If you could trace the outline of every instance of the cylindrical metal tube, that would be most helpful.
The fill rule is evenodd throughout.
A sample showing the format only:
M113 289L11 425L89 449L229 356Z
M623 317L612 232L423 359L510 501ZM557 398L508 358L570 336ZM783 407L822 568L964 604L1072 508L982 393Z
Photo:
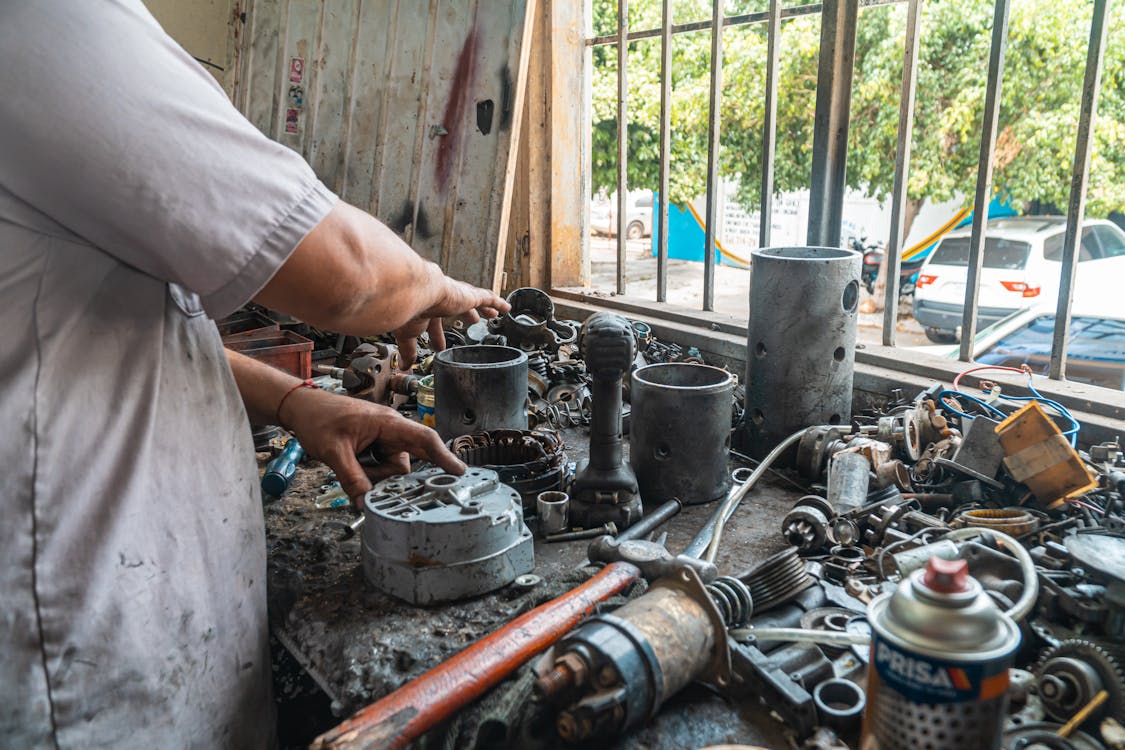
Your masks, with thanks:
M552 644L593 611L597 604L622 591L640 577L637 568L627 563L612 563L581 586L523 615L486 637L481 639L386 697L359 711L347 720L319 737L312 744L313 749L376 747L392 749L404 747L485 693L530 659Z
M568 528L569 494L559 491L548 491L540 493L537 497L536 503L539 533L544 536L561 533Z
M706 365L682 363L648 365L633 371L631 393L630 460L637 474L641 496L646 505L655 505L674 497L689 505L709 502L725 496L731 485L728 463L734 378L728 371Z
M843 515L862 507L867 503L870 480L870 464L867 458L857 453L838 453L831 461L828 474L827 499L837 514Z
M478 345L450 348L438 353L434 360L434 386L435 426L443 440L474 432L506 428L527 430L527 407L528 357L524 352L509 347Z
M754 458L760 458L786 436L809 425L845 424L850 420L859 293L862 262L858 254L846 249L823 247L775 247L753 251L748 332L745 415L747 449Z

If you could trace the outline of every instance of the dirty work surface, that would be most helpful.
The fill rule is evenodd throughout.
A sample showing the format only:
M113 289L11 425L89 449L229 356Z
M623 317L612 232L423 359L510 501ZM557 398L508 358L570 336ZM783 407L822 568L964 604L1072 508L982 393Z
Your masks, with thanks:
M371 589L363 577L359 535L344 541L329 522L350 520L351 510L317 510L312 503L329 469L311 460L301 467L287 496L266 506L271 628L278 639L331 698L333 712L341 718L389 693L519 615L563 593L587 577L591 569L582 570L587 542L548 545L537 540L535 572L544 581L528 591L513 586L464 602L428 607L410 606ZM739 706L697 685L664 707L656 721L612 745L621 748L685 748L734 741L781 748L781 727L756 706ZM720 574L739 574L781 547L780 520L802 493L768 474L727 525L719 562ZM687 508L664 526L670 551L680 552L713 511L714 504ZM571 461L583 457L588 437L579 430L564 433Z

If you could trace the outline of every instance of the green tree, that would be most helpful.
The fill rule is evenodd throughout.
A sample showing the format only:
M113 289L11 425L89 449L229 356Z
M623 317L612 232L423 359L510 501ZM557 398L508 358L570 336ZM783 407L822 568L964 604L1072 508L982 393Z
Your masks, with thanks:
M1066 205L1092 7L1092 1L1023 0L1012 7L995 168L994 185L1018 207L1033 201ZM924 200L941 201L974 191L993 7L989 0L930 0L924 6L910 178L908 226ZM859 18L847 177L848 185L882 201L892 191L906 7L898 5L865 9ZM763 24L724 30L722 106L721 174L738 182L740 203L752 211L759 200L766 41ZM820 17L812 15L785 20L782 29L775 187L780 192L806 188L810 177ZM673 37L672 147L670 200L682 204L705 192L710 31ZM1111 22L1095 138L1087 210L1092 217L1125 210L1125 23L1121 12ZM660 39L630 42L628 62L629 188L656 189L658 180ZM613 191L616 181L616 50L610 46L593 49L593 189ZM660 0L631 0L629 22L632 29L657 27L660 20ZM616 31L616 1L595 0L595 34ZM710 18L707 0L682 0L676 4L676 23ZM763 10L766 2L727 2L727 14Z

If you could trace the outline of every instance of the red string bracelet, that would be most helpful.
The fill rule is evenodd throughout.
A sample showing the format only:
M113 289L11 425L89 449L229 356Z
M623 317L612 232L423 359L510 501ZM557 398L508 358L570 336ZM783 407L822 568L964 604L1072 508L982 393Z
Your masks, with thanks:
M277 422L280 426L285 427L281 420L281 414L280 414L282 407L289 396L300 388L318 388L311 380L306 380L298 383L288 390L283 396L276 409Z

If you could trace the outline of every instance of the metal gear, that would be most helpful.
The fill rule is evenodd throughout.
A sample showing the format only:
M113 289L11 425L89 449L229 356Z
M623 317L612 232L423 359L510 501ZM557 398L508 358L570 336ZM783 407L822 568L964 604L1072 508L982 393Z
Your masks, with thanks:
M1098 720L1107 715L1118 716L1125 714L1125 672L1116 657L1095 642L1075 638L1061 641L1057 646L1047 649L1041 656L1035 669L1037 689L1047 715L1057 721L1066 722L1101 690L1107 690L1108 697L1104 704L1090 716L1090 720Z

